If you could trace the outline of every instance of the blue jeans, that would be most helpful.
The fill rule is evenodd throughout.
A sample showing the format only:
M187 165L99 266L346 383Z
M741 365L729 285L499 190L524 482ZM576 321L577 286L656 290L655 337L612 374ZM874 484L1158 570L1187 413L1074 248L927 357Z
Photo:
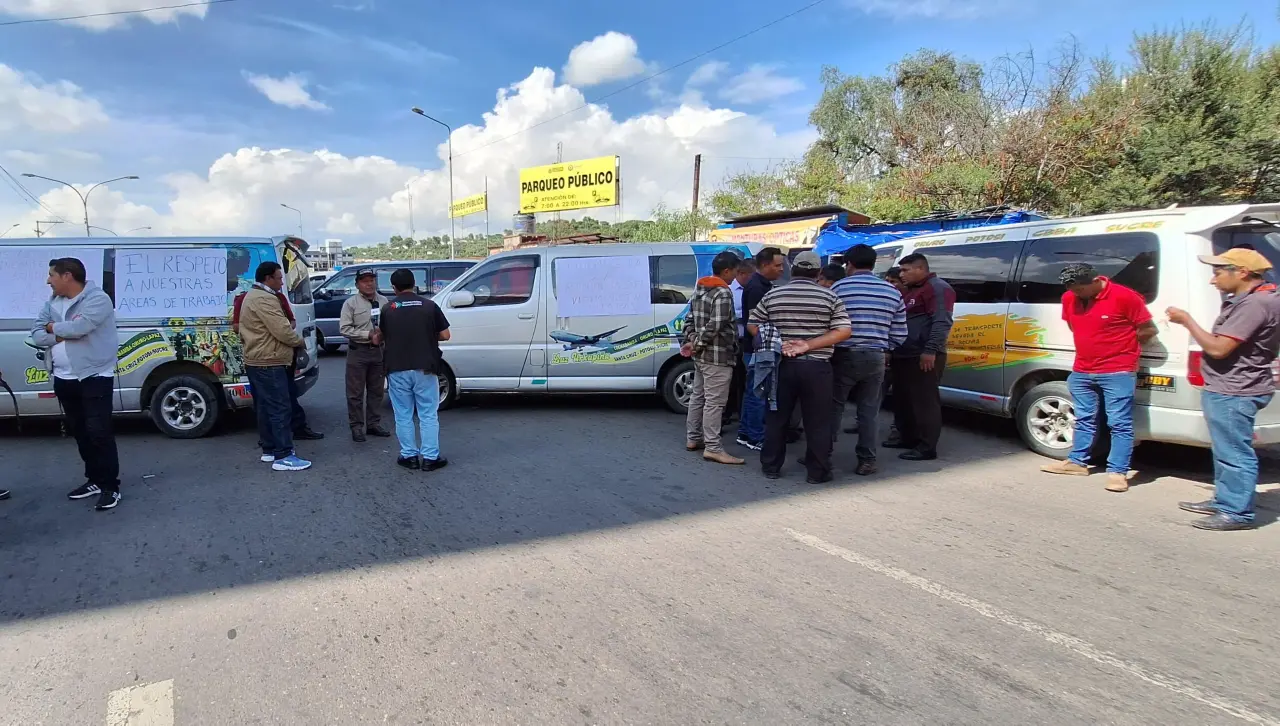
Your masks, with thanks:
M277 458L284 458L293 454L292 420L289 370L287 366L246 366L245 370L248 377L254 402L263 454L271 455Z
M438 408L440 401L439 381L436 375L425 373L419 370L393 372L388 374L388 391L393 407L397 437L400 444L400 457L405 458L420 456L429 460L440 458ZM415 408L417 415L417 427L415 427Z
M1256 396L1233 396L1202 390L1201 403L1210 434L1214 465L1215 496L1214 503L1219 512L1239 522L1252 522L1255 516L1254 507L1258 477L1258 458L1253 446L1254 423L1258 411L1266 407L1272 398L1271 394Z
M756 395L754 390L753 355L749 353L743 355L746 369L745 387L741 407L738 436L754 443L762 443L765 436L765 417L766 403L764 399Z
M1111 445L1107 463L1107 473L1128 474L1134 443L1133 418L1133 403L1136 386L1136 373L1091 374L1072 372L1067 379L1073 402L1075 421L1072 451L1068 460L1081 466L1087 464L1096 433L1100 404L1105 410L1111 437Z

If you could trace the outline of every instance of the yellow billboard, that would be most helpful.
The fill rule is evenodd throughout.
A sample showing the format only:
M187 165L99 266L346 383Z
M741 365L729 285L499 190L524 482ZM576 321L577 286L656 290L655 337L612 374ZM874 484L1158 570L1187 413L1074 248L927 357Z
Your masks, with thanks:
M543 212L563 211L595 207L617 205L619 193L618 156L609 156L529 168L520 170L520 212L525 214Z
M484 211L487 209L487 193L482 193L462 198L453 202L450 212L450 217L455 218L462 217L467 215Z
M708 242L737 243L756 242L785 248L807 246L813 245L823 225L835 217L823 217L773 223L767 223L731 228L712 229L708 234Z

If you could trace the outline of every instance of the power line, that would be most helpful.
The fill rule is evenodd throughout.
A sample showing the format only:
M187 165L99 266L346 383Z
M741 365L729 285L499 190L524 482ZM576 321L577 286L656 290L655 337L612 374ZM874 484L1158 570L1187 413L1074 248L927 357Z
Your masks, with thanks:
M17 193L26 201L33 202L61 222L66 223L66 220L55 212L42 201L39 197L35 195L22 184L20 180L15 177L6 169L0 164L0 174L7 185Z
M505 141L617 95L635 88L658 77L689 64L811 9L827 1L825 0L815 0L804 6L777 18L720 44L609 93L584 103L575 108L526 127L518 131L465 151L453 154L454 158L474 152Z
M204 0L196 2L191 2L180 4L139 9L102 12L52 18L32 18L0 22L0 27L39 23L60 22L101 17L139 14L201 6L207 6L225 3L233 2L237 0Z

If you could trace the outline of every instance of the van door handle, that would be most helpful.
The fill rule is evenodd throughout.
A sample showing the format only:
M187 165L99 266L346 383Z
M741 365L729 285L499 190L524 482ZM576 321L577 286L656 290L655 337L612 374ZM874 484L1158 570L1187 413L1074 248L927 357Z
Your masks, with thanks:
M522 320L529 320L534 319L534 314L528 313L526 314L518 314L518 318Z

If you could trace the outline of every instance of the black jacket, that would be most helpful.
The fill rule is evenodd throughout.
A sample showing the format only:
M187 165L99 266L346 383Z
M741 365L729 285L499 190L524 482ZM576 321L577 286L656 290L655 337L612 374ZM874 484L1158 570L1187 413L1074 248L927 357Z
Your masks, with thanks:
M773 287L773 283L756 271L743 287L742 300L742 317L741 322L745 331L750 313ZM754 341L750 333L744 336L742 349L745 354L753 352Z
M432 301L411 292L398 295L381 308L379 328L382 332L384 341L384 365L387 373L414 370L420 370L429 374L439 374L442 370L438 335L449 328L449 324L440 308Z

